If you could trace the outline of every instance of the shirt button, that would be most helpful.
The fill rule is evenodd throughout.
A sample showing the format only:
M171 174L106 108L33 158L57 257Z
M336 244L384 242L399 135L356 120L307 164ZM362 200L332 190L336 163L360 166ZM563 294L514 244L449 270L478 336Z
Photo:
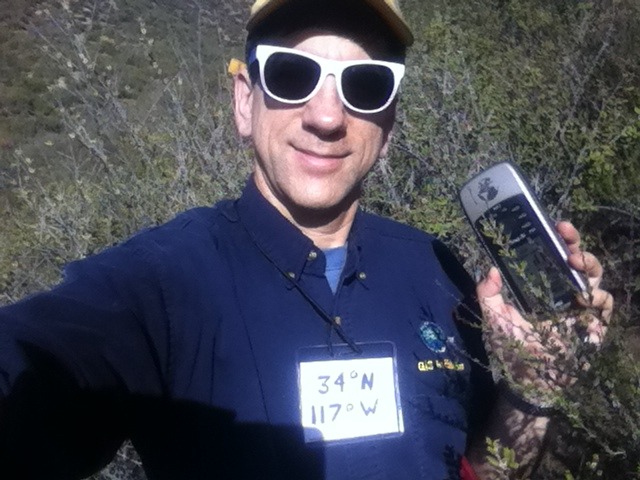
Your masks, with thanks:
M308 255L307 259L310 261L314 260L318 257L318 253L316 251L312 250Z
M359 272L358 274L358 278L361 280L365 280L367 277L366 273L364 272Z
M293 272L288 272L287 275L290 279L294 279L296 278L296 274Z
M334 318L334 322L338 325L340 326L342 323L342 318L339 316L335 316Z

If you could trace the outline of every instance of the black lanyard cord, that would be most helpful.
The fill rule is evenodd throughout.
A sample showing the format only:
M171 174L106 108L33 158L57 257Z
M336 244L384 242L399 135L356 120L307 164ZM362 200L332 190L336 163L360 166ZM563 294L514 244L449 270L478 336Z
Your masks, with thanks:
M250 230L241 222L245 230L253 240L254 244L268 261L290 282L303 297L314 309L320 316L330 327L328 338L328 346L331 354L333 354L333 346L331 340L331 334L334 330L341 340L347 344L356 354L361 354L362 350L344 331L341 325L338 324L335 319L324 310L304 289L299 283L286 272L280 268L277 264L262 247Z
M342 341L346 343L355 353L359 354L363 353L361 349L344 331L341 325L337 323L335 319L324 310L302 287L298 282L290 278L286 273L281 271L281 272L294 286L305 299L316 311L321 317L330 327L328 343L331 355L333 351L331 339L331 332L335 331Z

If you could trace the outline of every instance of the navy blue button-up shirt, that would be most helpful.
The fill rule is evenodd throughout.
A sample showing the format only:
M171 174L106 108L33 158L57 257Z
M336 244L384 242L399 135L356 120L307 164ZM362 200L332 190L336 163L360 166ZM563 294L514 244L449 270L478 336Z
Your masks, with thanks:
M484 360L479 329L470 325L472 283L446 248L433 237L406 226L359 211L349 236L347 259L335 295L326 281L324 254L262 197L251 180L240 199L186 212L165 225L140 233L125 243L67 267L62 285L0 310L0 391L4 397L0 422L0 459L6 471L21 470L20 478L71 478L86 474L107 461L124 437L132 438L151 479L249 478L256 479L431 479L458 478L460 456L464 453L470 421L481 419L491 395L490 380L476 360ZM298 354L303 347L338 345L346 341L357 345L388 341L395 346L404 434L389 438L368 438L350 442L305 444L301 426L298 384Z

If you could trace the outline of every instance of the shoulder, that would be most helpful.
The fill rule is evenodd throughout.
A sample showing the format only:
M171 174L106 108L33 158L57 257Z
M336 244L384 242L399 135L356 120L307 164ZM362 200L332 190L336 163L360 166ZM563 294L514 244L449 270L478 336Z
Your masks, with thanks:
M365 242L371 244L380 254L389 256L393 255L394 261L402 264L407 274L412 271L418 275L424 275L426 271L444 280L453 287L454 291L461 292L465 297L474 290L474 283L466 271L457 255L449 248L445 242L433 235L416 228L385 217L363 212L360 219L362 235L366 238Z
M235 221L234 217L235 213L232 207L234 201L228 200L220 202L213 206L207 207L195 207L178 214L172 219L163 224L143 230L132 237L129 241L171 239L183 235L187 236L196 235L214 235L219 231L220 225L230 221Z
M398 254L414 261L418 258L425 258L446 264L459 263L456 257L442 240L427 232L392 219L369 213L363 213L361 217L361 234L378 249L390 248Z
M170 269L172 265L180 265L195 264L206 252L210 258L216 255L218 239L224 236L221 232L227 224L232 223L227 212L234 210L228 206L233 205L233 201L223 201L211 207L198 207L184 211L165 223L160 225L144 229L118 244L114 245L86 258L72 262L64 268L64 277L68 280L78 275L100 272L111 272L115 275L124 275L128 272L132 275L141 277L156 276L160 270Z
M416 228L382 216L367 212L361 212L359 221L360 221L364 232L368 235L376 236L382 238L394 239L398 241L417 244L416 246L422 245L423 246L431 244L437 240L434 236Z
M140 231L124 242L122 246L129 249L136 249L168 251L188 253L189 249L196 248L210 248L215 245L228 225L235 222L234 216L233 201L225 201L210 207L198 207L190 209L178 214L172 219L163 224Z

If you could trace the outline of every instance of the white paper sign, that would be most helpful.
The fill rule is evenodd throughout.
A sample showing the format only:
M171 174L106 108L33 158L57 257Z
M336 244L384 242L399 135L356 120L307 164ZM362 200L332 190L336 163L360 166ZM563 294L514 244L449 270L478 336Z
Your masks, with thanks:
M306 442L345 440L380 435L401 434L404 429L396 387L394 361L392 357L338 360L328 360L301 362L299 367L300 405Z

